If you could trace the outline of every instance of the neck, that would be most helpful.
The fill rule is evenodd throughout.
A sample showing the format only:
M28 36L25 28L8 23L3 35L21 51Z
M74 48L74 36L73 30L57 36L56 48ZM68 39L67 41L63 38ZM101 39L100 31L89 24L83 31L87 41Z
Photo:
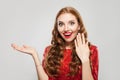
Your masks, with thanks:
M72 47L72 46L71 42L70 42L66 43L65 49L66 48L67 49L71 49Z

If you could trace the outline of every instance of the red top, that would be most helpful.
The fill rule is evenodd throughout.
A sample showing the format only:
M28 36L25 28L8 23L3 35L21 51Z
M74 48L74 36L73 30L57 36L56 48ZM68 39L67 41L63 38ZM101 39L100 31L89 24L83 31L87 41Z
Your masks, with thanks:
M59 76L56 78L50 77L48 74L49 80L82 80L82 68L81 66L79 73L78 71L77 75L73 76L75 77L66 76L67 72L68 74L70 70L69 68L69 64L71 60L71 56L72 50L70 49L66 49L64 52L64 57L62 61L61 60L61 64L60 71L61 71ZM91 65L91 69L94 80L98 80L98 69L99 65L98 60L98 54L97 47L95 46L91 46L90 49L91 53L90 57ZM45 58L47 51L48 53L49 48L48 46L45 50L44 55ZM43 63L44 65L44 61L43 59ZM44 69L44 66L43 67Z

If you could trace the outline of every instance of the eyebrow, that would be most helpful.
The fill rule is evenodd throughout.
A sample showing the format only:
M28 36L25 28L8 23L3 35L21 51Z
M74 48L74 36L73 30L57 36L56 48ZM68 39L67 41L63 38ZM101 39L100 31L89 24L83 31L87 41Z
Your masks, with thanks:
M75 22L75 20L74 20L70 20L67 22L72 22L70 21ZM56 22L60 22L65 23L63 21L59 21L59 20Z
M61 21L57 21L57 24L61 23L63 24L65 23Z
M62 21L56 21L59 22L64 22Z

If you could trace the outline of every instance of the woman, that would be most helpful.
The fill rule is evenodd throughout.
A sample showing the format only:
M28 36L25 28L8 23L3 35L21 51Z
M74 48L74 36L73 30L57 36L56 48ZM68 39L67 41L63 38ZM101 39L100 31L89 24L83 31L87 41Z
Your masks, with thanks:
M41 66L36 50L31 47L24 45L21 47L15 44L12 44L12 47L17 50L21 52L27 53L31 55L32 55L33 58L35 63L38 75L38 79L41 80L98 80L98 54L97 47L89 42L88 43L87 34L85 27L82 21L81 17L79 13L75 8L71 7L63 7L58 13L56 17L56 18L53 31L52 32L52 36L51 45L47 46L44 53L44 59Z

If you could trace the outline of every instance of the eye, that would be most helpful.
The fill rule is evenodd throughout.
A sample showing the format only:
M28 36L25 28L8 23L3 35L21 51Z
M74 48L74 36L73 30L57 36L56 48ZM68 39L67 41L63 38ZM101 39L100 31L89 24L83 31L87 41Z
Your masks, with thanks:
M74 25L76 23L71 21L70 24L70 25Z
M64 25L61 21L60 23L59 21L58 26L62 27Z

